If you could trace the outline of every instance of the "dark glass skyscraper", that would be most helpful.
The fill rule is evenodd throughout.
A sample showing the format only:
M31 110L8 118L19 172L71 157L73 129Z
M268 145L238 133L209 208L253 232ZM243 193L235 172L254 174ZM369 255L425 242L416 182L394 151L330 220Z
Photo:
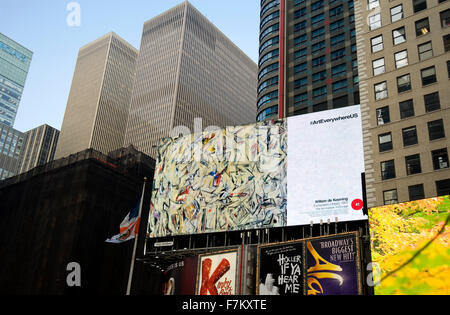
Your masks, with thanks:
M0 122L1 122L9 126L13 126L22 94L32 57L32 52L1 33L0 34Z
M352 105L359 104L359 95L355 29L354 25L353 0L261 0L261 11L258 86L257 120L261 121L266 119L281 118Z

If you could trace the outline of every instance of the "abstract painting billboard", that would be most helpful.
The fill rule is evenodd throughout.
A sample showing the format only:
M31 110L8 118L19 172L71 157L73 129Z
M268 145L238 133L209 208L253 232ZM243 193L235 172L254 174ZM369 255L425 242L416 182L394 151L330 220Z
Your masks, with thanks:
M374 270L375 295L450 295L450 195L442 197L434 198L373 208L369 210L369 220L371 236L372 254L372 260L377 266Z
M163 139L160 143L154 181L148 228L150 237L159 237L236 230L304 225L312 223L363 220L367 219L363 212L363 193L361 176L364 171L362 132L360 105L244 126L210 129L202 133Z

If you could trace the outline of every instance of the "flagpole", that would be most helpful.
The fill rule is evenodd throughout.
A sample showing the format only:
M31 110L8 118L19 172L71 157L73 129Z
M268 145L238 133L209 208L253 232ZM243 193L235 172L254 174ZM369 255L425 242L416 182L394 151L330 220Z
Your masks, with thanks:
M129 296L131 293L131 288L134 269L135 260L138 241L139 233L140 233L141 217L143 205L145 188L147 180L145 176L142 192L140 204L138 218L139 222L139 227L138 232L135 237L134 245L131 263L130 268L129 276L126 295Z

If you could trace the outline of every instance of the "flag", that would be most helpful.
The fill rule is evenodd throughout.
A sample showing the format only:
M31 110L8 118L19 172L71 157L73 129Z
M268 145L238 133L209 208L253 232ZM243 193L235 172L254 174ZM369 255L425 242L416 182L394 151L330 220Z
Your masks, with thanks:
M135 238L139 231L140 216L139 212L142 200L124 219L120 226L120 233L112 237L111 239L107 239L106 242L111 243L116 243L116 244L125 242Z

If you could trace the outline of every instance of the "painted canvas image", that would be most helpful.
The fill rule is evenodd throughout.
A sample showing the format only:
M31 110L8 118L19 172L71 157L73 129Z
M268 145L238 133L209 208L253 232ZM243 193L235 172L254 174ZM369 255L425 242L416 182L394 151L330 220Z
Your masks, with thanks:
M149 232L151 237L165 235L175 235L282 226L286 226L286 149L286 120L281 120L219 130L198 135L191 135L175 139L165 138L159 148L159 157L155 174L152 201L149 220Z
M440 197L374 208L369 211L369 219L371 232L372 250L372 261L378 264L380 272L376 278L375 294L382 295L445 295L450 294L450 196Z

